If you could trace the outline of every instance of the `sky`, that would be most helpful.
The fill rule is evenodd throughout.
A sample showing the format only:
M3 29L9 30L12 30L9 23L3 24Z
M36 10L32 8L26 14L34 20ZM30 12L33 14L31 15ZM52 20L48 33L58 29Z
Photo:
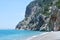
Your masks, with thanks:
M19 22L23 20L25 15L26 7L32 0L0 0L0 29L15 29L16 26Z

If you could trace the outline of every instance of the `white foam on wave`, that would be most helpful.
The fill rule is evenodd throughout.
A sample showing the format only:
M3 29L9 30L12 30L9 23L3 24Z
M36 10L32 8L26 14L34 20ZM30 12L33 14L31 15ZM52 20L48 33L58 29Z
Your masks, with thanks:
M41 36L42 36L48 33L49 32L47 32L37 35L30 37L27 39L25 40L30 40L36 37Z

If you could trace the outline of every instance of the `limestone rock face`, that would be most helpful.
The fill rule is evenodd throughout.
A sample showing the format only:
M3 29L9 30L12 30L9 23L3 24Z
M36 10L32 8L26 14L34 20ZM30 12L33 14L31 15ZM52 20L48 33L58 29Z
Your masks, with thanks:
M31 30L42 31L40 30L44 31L48 31L49 30L49 26L47 26L49 23L50 17L49 17L51 14L50 10L51 11L53 11L48 8L55 4L55 1L57 0L35 0L31 2L31 3L27 5L25 13L25 17L22 21L17 24L16 29Z

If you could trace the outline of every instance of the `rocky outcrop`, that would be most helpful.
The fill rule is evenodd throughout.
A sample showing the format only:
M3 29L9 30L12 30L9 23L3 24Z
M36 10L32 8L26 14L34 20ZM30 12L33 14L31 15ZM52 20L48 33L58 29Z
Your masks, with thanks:
M54 6L57 1L55 0L35 0L31 2L26 8L25 17L22 21L17 24L16 29L22 29L27 30L31 30L42 31L40 30L45 31L49 31L49 24L51 23L48 23L52 21L49 21L51 17L52 12L51 14L51 12L52 10L48 8L52 7L52 4Z
M60 29L60 9L58 9L55 5L53 9L52 7L52 12L51 17L49 22L49 26L47 27L49 27L49 31L59 31Z

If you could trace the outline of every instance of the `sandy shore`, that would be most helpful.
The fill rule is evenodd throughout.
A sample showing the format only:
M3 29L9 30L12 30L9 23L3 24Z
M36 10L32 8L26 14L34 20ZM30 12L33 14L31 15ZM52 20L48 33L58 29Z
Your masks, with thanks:
M60 31L58 32L49 32L43 35L39 35L31 38L30 40L60 40Z

